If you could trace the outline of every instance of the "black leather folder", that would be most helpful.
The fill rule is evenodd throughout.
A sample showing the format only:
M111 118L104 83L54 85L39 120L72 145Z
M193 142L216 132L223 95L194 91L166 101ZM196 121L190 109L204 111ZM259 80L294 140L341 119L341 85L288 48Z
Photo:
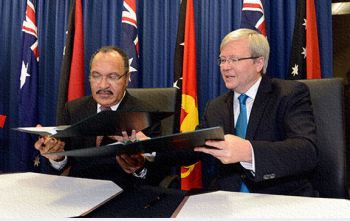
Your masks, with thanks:
M129 154L142 152L143 153L147 153L178 150L185 149L192 149L197 146L204 146L206 140L224 140L224 132L222 127L210 127L212 128L200 129L195 131L182 133L178 133L154 138L146 140L133 142L123 143L120 142L104 146L87 148L73 150L46 154L47 155L69 156L76 157L101 157L114 156L120 154L127 153Z
M136 112L112 111L102 111L102 112L95 114L76 123L72 125L59 126L55 127L44 127L40 128L34 127L30 127L14 128L14 130L29 133L41 135L50 135L57 138L69 137L88 136L95 136L120 135L122 131L127 131L129 134L133 128L137 131L140 131L150 126L154 120L160 120L173 114L172 112L148 112L144 111Z

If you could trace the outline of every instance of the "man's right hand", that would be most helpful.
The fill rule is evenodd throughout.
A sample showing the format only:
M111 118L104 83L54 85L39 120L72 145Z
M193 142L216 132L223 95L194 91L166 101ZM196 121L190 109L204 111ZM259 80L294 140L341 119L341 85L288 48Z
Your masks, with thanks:
M34 147L39 151L41 155L48 153L56 152L60 152L64 151L64 149L65 143L53 137L47 136L42 136L44 137L39 137L39 139L35 142ZM47 158L56 161L60 161L64 158L61 156L53 155L47 156L43 155Z

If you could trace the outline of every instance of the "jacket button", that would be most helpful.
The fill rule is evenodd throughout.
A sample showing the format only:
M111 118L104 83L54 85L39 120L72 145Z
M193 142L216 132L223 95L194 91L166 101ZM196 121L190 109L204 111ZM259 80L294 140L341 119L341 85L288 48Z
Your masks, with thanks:
M266 180L270 179L274 179L276 175L273 173L271 174L267 174L263 176L263 179Z

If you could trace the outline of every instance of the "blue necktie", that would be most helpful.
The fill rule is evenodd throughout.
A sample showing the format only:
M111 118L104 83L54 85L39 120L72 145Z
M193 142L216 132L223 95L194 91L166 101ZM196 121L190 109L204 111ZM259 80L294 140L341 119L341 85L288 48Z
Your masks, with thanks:
M246 105L246 101L248 97L246 94L242 94L237 98L239 99L240 107L240 113L237 120L236 125L236 135L244 139L245 139L246 135L247 125L247 114ZM249 192L248 188L247 187L244 182L241 183L240 192Z

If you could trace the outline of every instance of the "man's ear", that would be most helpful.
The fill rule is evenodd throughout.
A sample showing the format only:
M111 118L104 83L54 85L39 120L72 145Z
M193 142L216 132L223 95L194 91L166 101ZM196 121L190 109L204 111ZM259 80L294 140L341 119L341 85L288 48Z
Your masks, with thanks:
M130 81L131 83L131 72L129 72L125 75L128 75L126 77L127 81L127 85Z
M264 57L260 57L255 59L256 69L258 73L263 73L263 70L265 61Z

